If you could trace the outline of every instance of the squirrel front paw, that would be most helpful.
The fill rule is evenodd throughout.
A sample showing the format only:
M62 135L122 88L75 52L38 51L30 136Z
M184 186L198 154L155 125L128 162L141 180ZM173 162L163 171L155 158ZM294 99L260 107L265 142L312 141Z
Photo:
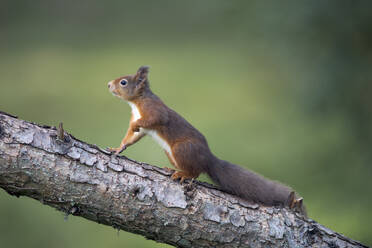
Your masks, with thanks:
M126 148L125 144L124 146L117 148L107 148L106 150L111 153L114 153L116 155L120 154L120 153L126 149Z

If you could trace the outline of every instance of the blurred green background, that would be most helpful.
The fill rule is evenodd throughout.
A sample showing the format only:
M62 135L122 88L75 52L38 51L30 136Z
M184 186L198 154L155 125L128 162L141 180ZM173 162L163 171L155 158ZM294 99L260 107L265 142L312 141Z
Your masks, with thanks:
M372 1L225 1L221 0L187 1L66 1L0 1L0 110L14 114L25 120L56 126L62 120L67 131L79 138L102 147L117 146L125 133L130 114L129 106L111 95L107 89L107 82L119 76L134 73L140 65L151 65L150 83L153 90L169 106L185 117L206 136L213 151L218 157L245 166L266 176L290 185L304 197L310 217L336 231L371 245L372 213L371 149L372 141ZM12 197L0 190L0 247L168 247L129 233L121 232L74 216L64 221L63 214L30 199ZM146 138L124 152L128 157L160 166L169 166L166 156L150 138Z

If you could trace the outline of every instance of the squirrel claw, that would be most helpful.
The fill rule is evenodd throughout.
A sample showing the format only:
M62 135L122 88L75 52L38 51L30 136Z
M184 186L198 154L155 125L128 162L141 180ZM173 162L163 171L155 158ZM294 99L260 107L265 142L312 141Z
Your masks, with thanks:
M188 185L187 186L191 187L193 185L194 179L195 178L191 178L191 179Z
M106 147L106 149L105 150L111 153L112 153L116 150L114 148Z

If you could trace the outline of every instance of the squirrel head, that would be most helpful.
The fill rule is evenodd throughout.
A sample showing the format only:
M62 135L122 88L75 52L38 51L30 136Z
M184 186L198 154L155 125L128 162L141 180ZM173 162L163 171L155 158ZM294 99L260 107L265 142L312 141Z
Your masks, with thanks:
M120 77L116 79L109 82L108 85L109 91L114 95L124 100L128 101L132 101L142 96L145 91L149 89L148 75L149 71L149 66L142 66L138 69L137 74Z

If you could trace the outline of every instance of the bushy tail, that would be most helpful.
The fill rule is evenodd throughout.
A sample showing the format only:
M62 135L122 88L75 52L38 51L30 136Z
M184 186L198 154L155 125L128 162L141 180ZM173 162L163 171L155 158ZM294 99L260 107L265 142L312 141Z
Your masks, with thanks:
M213 164L208 165L207 169L207 173L215 183L217 183L224 190L249 201L262 204L268 206L274 206L278 205L291 207L295 205L297 209L300 203L302 209L302 200L296 199L295 194L291 188L277 182L267 179L260 175L248 170L244 169L237 165L221 160L217 159ZM303 206L303 210L298 211L306 214Z

